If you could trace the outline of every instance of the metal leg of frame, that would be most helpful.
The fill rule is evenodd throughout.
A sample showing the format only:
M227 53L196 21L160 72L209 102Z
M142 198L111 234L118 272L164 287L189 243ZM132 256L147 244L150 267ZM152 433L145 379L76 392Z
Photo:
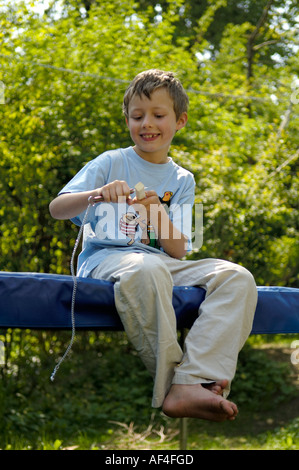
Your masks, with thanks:
M187 450L188 428L187 427L188 422L187 419L189 418L180 418L180 433L179 446L180 450Z
M180 427L179 442L180 450L187 450L188 429L187 426L188 422L188 418L180 418ZM180 332L180 344L183 351L184 348L184 344L187 333L187 329L181 329Z

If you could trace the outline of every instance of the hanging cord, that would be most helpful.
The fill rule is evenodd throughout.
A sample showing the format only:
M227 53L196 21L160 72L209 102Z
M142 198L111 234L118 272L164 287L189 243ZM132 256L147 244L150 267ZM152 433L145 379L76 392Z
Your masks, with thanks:
M70 264L70 268L73 281L73 286L71 304L71 321L72 333L70 342L64 354L56 365L50 378L53 383L56 374L60 366L65 359L69 353L72 347L75 340L75 333L76 335L75 326L75 303L77 288L77 277L75 273L74 266L74 262L75 256L84 228L88 215L90 208L94 205L98 198L90 197L88 200L88 205L81 225L78 234L73 250Z
M69 353L73 345L75 338L76 331L75 330L75 303L77 288L77 277L75 273L74 264L74 260L75 256L87 219L90 208L98 202L102 202L104 200L102 196L90 196L88 199L88 205L81 224L71 257L70 268L73 281L73 286L71 304L71 323L72 333L70 342L64 354L59 361L55 367L51 376L50 379L53 383L56 374L60 366L65 359ZM134 189L130 189L130 195L136 190Z

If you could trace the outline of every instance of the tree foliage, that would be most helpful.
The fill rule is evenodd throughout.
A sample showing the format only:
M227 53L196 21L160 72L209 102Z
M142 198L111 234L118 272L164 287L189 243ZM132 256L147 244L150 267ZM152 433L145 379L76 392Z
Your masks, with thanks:
M296 2L266 1L235 1L199 2L178 0L126 2L122 0L80 1L51 1L45 11L37 10L38 1L16 3L0 7L0 79L4 85L4 103L0 105L1 149L0 172L0 269L8 271L29 271L69 273L69 261L77 231L70 223L52 220L47 210L49 202L72 176L88 161L107 149L132 144L121 111L122 97L129 81L140 71L149 68L161 68L175 71L188 91L190 102L188 126L176 136L170 153L175 161L194 172L197 184L196 201L204 206L204 242L200 251L192 253L191 257L217 256L243 264L251 270L260 284L298 285L299 246L298 230L298 58L295 32ZM230 13L237 9L240 13L235 17Z

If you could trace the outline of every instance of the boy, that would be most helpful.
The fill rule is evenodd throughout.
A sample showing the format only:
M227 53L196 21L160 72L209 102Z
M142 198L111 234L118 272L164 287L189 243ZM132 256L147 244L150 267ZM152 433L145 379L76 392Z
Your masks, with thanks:
M190 216L194 198L194 179L191 173L175 164L167 154L175 133L184 127L187 121L188 98L181 84L172 73L158 70L148 70L136 76L125 93L123 109L134 147L106 152L87 164L63 189L50 205L51 216L60 219L70 219L80 226L91 196L102 196L103 202L91 208L84 231L83 249L78 260L78 276L109 280L114 283L115 304L128 336L154 380L152 407L161 407L165 414L172 417L193 417L215 421L234 420L238 412L237 406L227 398L235 372L238 354L250 333L257 300L256 286L251 275L246 269L226 261L213 259L190 261L181 259L187 252L191 235ZM206 297L200 308L198 317L186 338L184 355L177 341L176 321L172 303L172 285L201 286L206 289ZM146 186L145 198L138 200L129 191L140 181Z

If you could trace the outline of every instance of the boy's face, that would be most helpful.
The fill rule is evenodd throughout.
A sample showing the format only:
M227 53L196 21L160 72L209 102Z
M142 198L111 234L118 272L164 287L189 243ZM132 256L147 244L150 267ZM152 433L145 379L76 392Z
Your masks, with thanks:
M129 105L127 123L132 139L135 144L134 148L138 155L148 161L155 163L166 163L169 148L176 131L184 127L187 121L187 113L183 113L177 121L174 110L173 101L166 88L160 88L151 93L151 100L144 95L141 97L134 95Z

